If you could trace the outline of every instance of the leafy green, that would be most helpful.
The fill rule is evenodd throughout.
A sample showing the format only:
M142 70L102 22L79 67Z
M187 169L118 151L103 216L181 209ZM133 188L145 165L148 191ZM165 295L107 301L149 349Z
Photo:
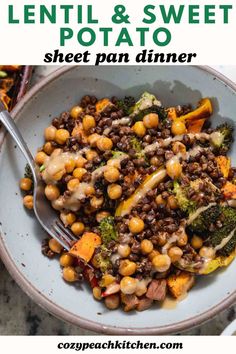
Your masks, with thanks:
M130 96L125 96L125 98L123 99L118 100L117 103L116 103L119 109L122 109L125 115L130 115L132 113L134 105L135 105L135 101L134 97Z

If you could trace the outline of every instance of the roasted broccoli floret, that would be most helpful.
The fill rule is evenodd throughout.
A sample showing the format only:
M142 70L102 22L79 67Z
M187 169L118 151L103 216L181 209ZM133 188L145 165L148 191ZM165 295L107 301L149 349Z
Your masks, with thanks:
M108 269L112 268L112 264L110 260L110 252L105 245L101 245L100 250L94 257L95 259L97 269L98 268L104 273L106 273Z
M218 154L225 154L230 148L233 141L233 127L227 123L225 123L218 126L211 135L211 142L213 146Z
M201 238L205 240L204 245L214 248L217 256L223 256L227 257L235 250L236 246L236 210L233 208L228 206L224 206L217 204L203 210L188 226L187 231L191 231L192 234L197 234L201 236ZM214 231L210 231L211 229L210 225L217 225Z
M114 218L115 217L109 216L102 219L99 225L99 228L101 235L102 240L104 245L108 245L110 241L114 240L115 242L117 239L117 232L115 227Z
M125 98L121 100L118 100L116 104L117 104L118 108L122 109L125 115L128 115L132 113L135 104L135 100L134 97L130 96L125 96Z
M145 158L145 154L143 150L141 142L135 137L133 137L135 136L131 137L130 141L132 148L133 149L134 149L136 153L136 157L139 158Z
M189 199L187 195L187 188L189 187L182 187L179 183L178 181L174 181L174 185L173 192L176 198L179 208L184 212L189 215L196 209L196 202Z
M163 107L161 103L154 95L147 92L144 92L140 99L135 105L133 109L133 111L131 115L133 117L134 121L138 121L143 119L144 116L150 113L157 113L159 117L162 121L166 119L167 117L167 112L165 108Z
M165 108L161 106L158 106L154 105L149 108L145 109L141 111L137 114L134 117L134 121L138 121L142 120L145 115L152 113L157 113L159 117L160 120L163 121L167 118L167 112Z
M207 238L207 236L209 232L209 228L211 224L215 224L221 213L221 207L218 205L213 205L206 209L201 212L191 223L188 227L189 230L193 233L201 235L203 239Z

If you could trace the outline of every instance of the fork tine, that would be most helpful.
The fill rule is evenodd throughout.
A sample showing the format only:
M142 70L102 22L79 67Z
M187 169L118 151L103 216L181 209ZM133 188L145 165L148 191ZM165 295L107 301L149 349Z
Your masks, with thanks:
M51 236L55 239L68 251L71 249L69 248L71 248L69 243L61 236L61 232L55 229L54 228L51 232Z
M57 233L58 238L63 241L66 242L68 246L67 247L69 246L71 249L71 244L72 240L65 234L64 233L56 223L53 226L54 229Z
M70 241L76 241L79 239L77 238L76 238L74 234L64 226L64 224L59 220L57 220L56 223L65 234L69 237Z

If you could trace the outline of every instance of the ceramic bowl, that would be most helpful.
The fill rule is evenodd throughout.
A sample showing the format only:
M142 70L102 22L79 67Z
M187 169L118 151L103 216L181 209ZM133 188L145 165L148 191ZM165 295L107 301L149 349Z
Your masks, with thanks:
M63 281L58 259L49 260L41 254L41 242L46 236L32 214L28 213L22 205L22 198L18 185L24 170L25 160L12 140L7 136L2 143L0 158L0 199L1 203L0 214L1 229L0 246L0 255L11 275L25 292L38 304L49 312L62 319L88 329L102 333L125 334L168 334L189 328L211 318L220 311L231 305L236 299L236 262L232 263L227 269L208 276L199 277L196 285L190 292L188 296L173 309L166 309L157 306L143 312L124 313L120 310L108 311L103 304L94 300L89 288L84 284L79 287L69 285ZM15 108L13 114L24 137L33 153L43 144L43 129L50 123L52 118L73 105L86 93L100 97L133 95L137 97L146 90L153 92L161 99L164 105L172 105L188 103L196 104L201 97L208 96L212 99L214 107L213 125L226 120L236 121L236 88L234 84L210 68L185 66L122 66L84 67L63 67L32 88ZM232 154L232 162L236 166L236 158Z

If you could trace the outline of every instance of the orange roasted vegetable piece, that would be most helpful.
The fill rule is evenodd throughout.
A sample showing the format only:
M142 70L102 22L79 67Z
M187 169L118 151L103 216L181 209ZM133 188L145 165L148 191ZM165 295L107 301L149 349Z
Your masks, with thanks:
M177 118L176 108L175 107L172 107L168 108L168 118L173 119L173 120Z
M81 239L76 242L71 249L70 252L71 255L78 257L82 259L86 262L89 262L94 254L95 248L101 244L101 240L100 236L95 233L90 232L86 232L82 235Z
M210 99L208 98L204 98L199 101L198 107L194 110L184 115L177 118L175 119L180 119L180 120L185 122L187 129L188 133L197 133L201 132L201 131L206 119L210 117L213 111L212 105Z
M210 99L208 98L204 98L200 100L198 106L195 110L190 112L185 115L181 116L178 118L177 119L185 120L186 121L198 119L209 118L211 115L213 111L212 105Z
M225 185L222 187L222 191L225 198L228 199L236 199L236 185L228 181L227 181Z
M226 178L228 177L231 163L230 158L225 156L218 156L215 158L217 163L218 167L222 173L224 178Z
M100 113L101 112L106 108L110 106L111 104L112 106L112 102L107 98L104 98L100 100L96 103L95 108L96 106L96 112Z
M190 133L200 133L204 124L206 119L204 117L203 119L191 120L190 119L187 123L187 132Z

